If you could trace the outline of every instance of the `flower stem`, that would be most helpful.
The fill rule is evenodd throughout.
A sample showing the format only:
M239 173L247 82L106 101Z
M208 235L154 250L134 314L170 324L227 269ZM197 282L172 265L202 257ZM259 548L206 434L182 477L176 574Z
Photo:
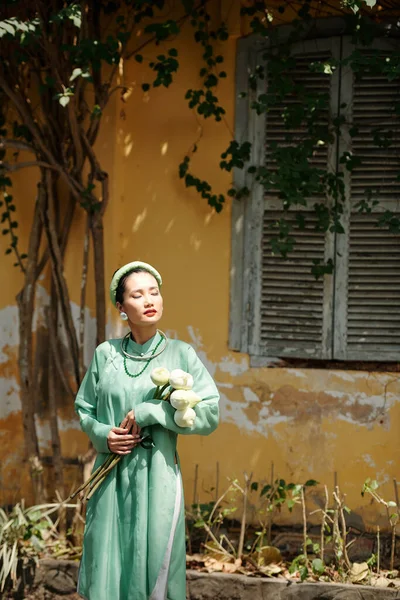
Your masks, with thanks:
M69 496L68 501L72 499L76 496L87 487L91 485L93 481L97 478L101 471L107 467L110 463L112 459L113 455L114 454L110 454L110 455L103 464L100 465L82 485L80 486Z
M165 400L167 398L162 398L162 395L167 388L168 388L169 384L170 383L166 383L163 387L162 385L158 398ZM166 395L169 397L170 393Z
M120 455L113 455L113 459L110 461L108 466L104 469L102 471L95 480L92 481L92 485L88 488L82 500L83 503L90 499L94 493L109 473L120 460L121 460L122 456Z

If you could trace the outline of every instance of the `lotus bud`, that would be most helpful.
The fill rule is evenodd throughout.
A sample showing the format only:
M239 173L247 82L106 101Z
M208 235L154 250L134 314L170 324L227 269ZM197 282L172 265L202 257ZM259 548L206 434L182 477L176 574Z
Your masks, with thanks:
M189 374L180 369L174 369L170 374L169 382L172 387L177 390L190 390L193 386L193 377Z
M189 401L189 407L192 408L201 401L201 398L192 390L187 390L186 393L186 397Z
M179 389L173 391L170 397L170 403L175 409L180 411L184 410L190 406L190 400L189 396L192 390L183 390Z
M153 383L157 386L163 386L169 383L170 374L169 370L164 367L158 367L154 369L153 369L150 376Z
M189 407L184 410L176 410L174 416L174 420L176 424L180 427L192 427L195 421L196 415L195 411Z

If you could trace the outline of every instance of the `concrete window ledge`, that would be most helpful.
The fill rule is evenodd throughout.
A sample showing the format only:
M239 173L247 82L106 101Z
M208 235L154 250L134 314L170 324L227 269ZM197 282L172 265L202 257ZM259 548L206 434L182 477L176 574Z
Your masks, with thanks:
M286 580L255 578L242 575L215 573L210 574L187 570L187 600L376 600L385 600L400 599L400 589L383 588L366 586L319 583L291 583ZM78 573L78 563L74 561L46 559L40 561L38 569L25 574L26 587L8 598L17 598L25 600L77 600L76 588Z

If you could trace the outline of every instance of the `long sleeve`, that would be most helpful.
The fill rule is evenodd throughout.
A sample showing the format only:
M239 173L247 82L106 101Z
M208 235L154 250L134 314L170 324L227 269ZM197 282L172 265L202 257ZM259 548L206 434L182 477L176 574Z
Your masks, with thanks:
M188 346L188 350L187 371L193 376L194 382L193 389L202 400L195 407L196 417L195 422L192 427L180 427L175 423L174 418L175 409L166 401L154 399L144 402L135 408L135 418L140 427L143 427L158 424L178 434L191 435L195 434L206 435L211 433L216 429L219 419L219 394L215 384L212 378L192 347Z
M90 438L96 451L100 453L110 453L107 442L107 437L112 425L106 424L97 420L97 398L96 389L100 374L105 362L105 358L99 347L96 350L94 356L77 394L75 402L75 410L79 416L81 428Z

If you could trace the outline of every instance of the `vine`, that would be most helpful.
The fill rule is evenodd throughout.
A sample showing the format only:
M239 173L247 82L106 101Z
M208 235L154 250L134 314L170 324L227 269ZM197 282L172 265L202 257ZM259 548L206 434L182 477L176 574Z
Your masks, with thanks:
M80 337L75 331L64 272L64 257L77 206L86 212L87 234L92 236L98 344L105 338L105 302L103 218L110 200L109 179L97 155L96 144L106 108L112 94L120 92L126 102L129 88L115 79L119 72L123 77L124 61L131 59L149 66L149 78L141 87L145 94L152 88L171 87L179 70L181 57L173 41L188 24L203 57L197 83L185 92L185 100L197 119L209 119L227 127L225 112L219 97L219 86L227 76L223 47L229 35L226 23L213 21L207 0L180 0L181 17L173 19L163 12L167 6L164 0L128 0L119 2L65 1L26 3L14 0L0 6L0 35L4 58L0 67L1 100L10 106L6 116L16 118L11 124L0 116L0 183L3 233L8 239L6 255L13 255L24 276L24 285L18 296L21 338L19 359L24 425L28 440L28 454L32 465L40 464L32 398L37 391L33 366L32 326L38 277L47 264L51 266L51 326L55 346L62 347L62 339L56 339L62 323L72 366L54 356L49 357L67 394L72 395L64 369L72 371L75 388L82 377L82 347L84 310L81 310ZM316 231L343 234L345 175L360 167L362 158L346 150L337 159L336 169L330 170L314 160L348 127L350 138L358 136L357 124L347 123L342 115L329 119L329 97L325 91L310 92L295 76L296 62L292 54L293 45L310 35L312 21L324 3L301 2L288 39L280 39L279 17L294 6L287 0L273 10L265 1L251 0L241 7L242 18L248 20L251 32L269 41L269 49L260 52L260 61L249 74L249 106L253 114L266 118L280 110L285 139L269 144L266 164L255 164L252 141L232 139L217 159L222 172L243 171L245 183L240 187L231 186L224 192L215 192L209 182L192 170L192 156L198 151L201 135L184 155L177 171L187 188L194 188L216 212L222 211L228 197L243 201L255 184L281 200L284 214L272 224L271 244L274 252L286 257L295 249L297 233L308 226L307 219L311 212ZM356 77L368 72L379 74L394 82L400 75L400 53L396 49L387 57L372 48L376 36L388 34L374 0L343 0L343 10L355 43L362 47L343 60L316 60L309 64L309 70L329 80L339 68L351 67ZM26 255L19 249L18 226L10 172L34 166L40 170L40 180ZM391 127L376 127L372 137L377 148L395 147L397 136ZM393 233L400 232L400 217L389 210L379 213L377 224ZM373 212L378 205L378 190L368 189L358 208L362 212ZM334 271L333 257L325 262L316 260L311 269L317 278ZM82 249L85 283L88 260L87 235ZM158 50L154 59L145 59L145 48L154 44ZM19 161L19 151L27 152L34 158L26 162ZM57 419L53 413L54 443L57 448ZM393 115L400 118L400 101L393 106ZM41 469L32 468L32 476ZM296 218L288 218L290 210Z

